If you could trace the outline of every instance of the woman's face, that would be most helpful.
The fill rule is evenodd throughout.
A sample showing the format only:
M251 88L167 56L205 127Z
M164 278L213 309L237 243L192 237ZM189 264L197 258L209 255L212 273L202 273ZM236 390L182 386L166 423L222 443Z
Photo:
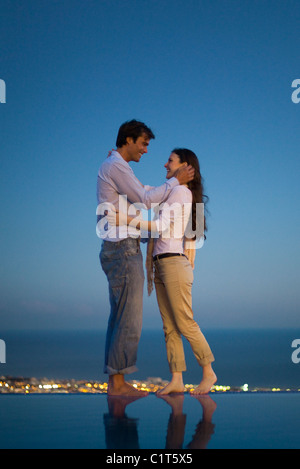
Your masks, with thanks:
M180 160L179 156L175 153L171 153L171 154L167 162L164 166L167 170L166 178L169 179L173 177L175 172L177 171L177 169L184 165L186 166L186 163L181 163Z

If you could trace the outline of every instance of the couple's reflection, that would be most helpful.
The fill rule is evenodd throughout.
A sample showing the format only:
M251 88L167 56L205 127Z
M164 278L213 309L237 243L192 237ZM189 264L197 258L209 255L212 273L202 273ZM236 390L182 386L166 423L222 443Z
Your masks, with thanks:
M126 413L126 407L131 403L144 397L107 396L108 408L108 413L104 414L104 420L107 449L140 449L137 426L139 419L128 417ZM184 449L183 447L187 416L183 412L184 394L169 394L171 395L156 396L163 400L171 407L171 412L168 423L165 449ZM190 397L197 400L200 404L202 411L202 417L196 427L195 431L191 440L186 447L188 449L205 449L214 432L215 426L212 422L212 418L217 405L209 395L199 395Z
M184 394L170 394L168 395L158 396L170 405L172 411L169 418L166 441L166 449L183 449L183 445L185 433L186 421L186 414L183 414L183 410ZM191 397L198 400L202 409L202 418L197 425L191 441L186 447L188 449L206 449L207 445L210 440L212 435L214 432L215 424L212 423L212 418L213 414L216 409L216 404L209 395L196 395Z
M108 413L104 414L104 420L106 443L107 449L140 449L139 444L138 437L137 424L139 419L131 418L127 416L125 410L128 405L141 397L115 396L107 396L108 408Z

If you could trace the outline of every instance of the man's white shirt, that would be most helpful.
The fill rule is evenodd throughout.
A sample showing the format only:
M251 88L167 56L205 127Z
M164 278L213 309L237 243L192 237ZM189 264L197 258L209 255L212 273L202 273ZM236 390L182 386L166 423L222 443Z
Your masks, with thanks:
M150 209L152 204L159 204L166 201L172 189L179 185L179 181L174 177L168 180L162 185L157 187L145 186L137 179L131 167L122 157L117 151L113 151L109 157L103 162L98 172L97 185L97 198L98 202L97 214L99 216L103 215L103 208L105 208L105 204L111 204L118 211L124 211L133 203L138 209L138 203L142 209ZM110 241L119 241L131 235L138 236L138 232L132 228L132 232L124 225L117 228L100 221L97 225L97 235L103 239ZM98 207L102 207L99 212Z

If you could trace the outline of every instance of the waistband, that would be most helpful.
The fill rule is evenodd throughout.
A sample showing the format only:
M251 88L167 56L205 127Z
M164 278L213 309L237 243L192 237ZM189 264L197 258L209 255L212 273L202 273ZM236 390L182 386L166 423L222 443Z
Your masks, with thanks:
M164 254L160 254L153 256L153 260L156 261L160 259L171 257L178 256L184 256L186 258L185 254L181 253L162 253Z
M132 244L136 244L140 245L140 237L128 237L117 241L102 239L103 244L107 245L115 246L119 245Z

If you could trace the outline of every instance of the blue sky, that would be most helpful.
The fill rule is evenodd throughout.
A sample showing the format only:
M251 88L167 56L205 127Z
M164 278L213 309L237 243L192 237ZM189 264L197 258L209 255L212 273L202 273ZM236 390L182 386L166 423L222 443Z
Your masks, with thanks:
M109 309L107 283L99 263L100 240L96 237L96 180L98 168L110 149L114 148L118 127L130 118L140 119L152 128L156 136L140 163L132 165L135 173L144 184L160 185L165 179L164 165L172 149L178 146L190 148L198 155L207 193L210 197L207 242L197 253L193 298L195 316L202 327L299 327L300 290L299 285L299 191L300 105L291 101L292 81L300 78L299 58L300 42L300 3L292 0L209 0L159 0L15 1L1 0L0 59L0 78L6 82L6 104L0 104L1 170L1 270L0 329L76 329L105 328ZM154 293L149 299L145 293L144 308L144 328L161 328L161 323Z

